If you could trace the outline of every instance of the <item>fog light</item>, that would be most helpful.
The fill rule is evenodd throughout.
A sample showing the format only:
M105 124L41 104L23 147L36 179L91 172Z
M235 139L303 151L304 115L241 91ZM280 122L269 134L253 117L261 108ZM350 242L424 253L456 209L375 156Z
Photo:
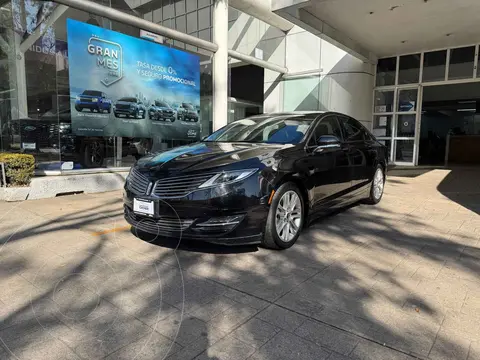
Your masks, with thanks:
M225 232L233 229L244 219L245 215L236 215L232 216L219 217L211 218L205 222L195 224L194 230L212 232Z

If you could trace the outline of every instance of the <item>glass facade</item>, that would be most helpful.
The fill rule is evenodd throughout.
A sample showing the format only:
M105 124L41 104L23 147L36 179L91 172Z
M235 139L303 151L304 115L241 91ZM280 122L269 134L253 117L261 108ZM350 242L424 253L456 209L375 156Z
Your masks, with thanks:
M374 90L373 116L372 129L378 140L386 145L390 151L390 162L405 165L435 165L444 164L447 151L448 135L457 136L479 135L478 126L480 71L478 64L480 60L479 44L468 46L431 51L415 54L408 54L378 60L376 75L376 86Z
M72 88L69 55L74 49L68 40L67 19L71 19L139 39L141 30L137 28L51 2L24 0L12 0L1 4L0 43L0 152L27 153L35 156L37 170L71 170L108 167L128 167L139 157L151 151L160 150L196 141L187 137L179 136L167 129L180 126L185 121L177 116L182 111L186 111L192 119L198 119L194 136L201 137L209 134L212 129L212 53L166 38L163 45L152 45L179 49L199 57L200 65L200 104L187 110L175 109L173 102L166 106L172 107L177 117L175 122L164 121L165 131L140 132L134 125L120 133L110 133L106 136L80 133L72 124L72 118L78 115L96 117L101 121L147 122L154 123L147 112L157 99L165 99L165 94L159 90L157 94L147 95L137 91L128 95L136 98L142 109L139 116L117 116L115 99L110 99L107 90L91 95L89 101L97 101L96 106L87 109L72 107L79 100L72 97L72 92L79 90ZM133 11L123 3L105 0L97 2L207 40L211 40L211 0L200 0L152 2L150 8ZM105 74L105 80L117 71L111 65ZM102 101L106 104L103 108L99 105ZM181 107L183 99L178 99Z

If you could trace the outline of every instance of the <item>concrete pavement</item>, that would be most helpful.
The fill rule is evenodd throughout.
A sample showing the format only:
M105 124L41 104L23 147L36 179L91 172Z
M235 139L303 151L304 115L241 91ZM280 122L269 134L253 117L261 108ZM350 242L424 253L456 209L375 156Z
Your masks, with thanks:
M0 359L7 359L256 359L323 359L336 360L359 359L480 359L480 190L478 186L479 170L431 170L417 177L389 177L383 201L377 206L359 205L317 222L304 232L295 247L282 252L253 247L228 248L182 241L157 239L141 234L138 239L123 220L120 192L72 196L18 203L0 203Z

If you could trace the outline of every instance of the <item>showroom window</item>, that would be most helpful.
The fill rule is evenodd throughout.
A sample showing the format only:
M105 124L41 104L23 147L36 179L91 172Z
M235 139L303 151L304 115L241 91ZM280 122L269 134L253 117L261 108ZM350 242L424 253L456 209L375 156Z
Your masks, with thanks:
M474 67L475 51L475 46L470 46L472 47L467 47L451 49L450 54L450 59L448 77L449 80L459 79L463 79L472 78L473 71Z
M137 158L149 152L194 142L211 132L212 80L211 53L181 44L179 49L172 44L159 44L153 41L142 39L140 29L78 10L43 1L12 0L1 6L2 20L0 31L4 46L0 46L0 60L9 65L0 67L0 151L35 155L37 170L75 170L80 169L130 166ZM158 17L173 19L175 24L186 27L184 19L192 9L187 0L173 4L165 2L135 15L154 20ZM198 0L204 9L210 9L210 3ZM36 28L42 28L43 35L35 37ZM33 43L25 49L21 47L33 39ZM46 21L55 12L55 21ZM105 0L102 5L111 6ZM16 56L20 51L24 56Z
M410 84L419 82L420 66L420 54L415 54L411 55L400 56L399 65L398 84Z
M428 52L424 54L423 71L423 82L440 81L445 80L446 65L447 57L447 50L442 50L440 51Z
M376 86L384 86L395 85L396 68L397 60L396 56L391 58L379 59L378 61L376 75Z

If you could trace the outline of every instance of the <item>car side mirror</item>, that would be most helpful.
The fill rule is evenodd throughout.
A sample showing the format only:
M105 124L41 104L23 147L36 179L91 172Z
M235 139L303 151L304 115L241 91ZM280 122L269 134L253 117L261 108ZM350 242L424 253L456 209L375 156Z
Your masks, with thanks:
M339 149L341 146L340 140L335 136L331 135L322 135L324 136L320 136L317 140L317 146L314 151L315 152L322 152L326 150L337 149Z

